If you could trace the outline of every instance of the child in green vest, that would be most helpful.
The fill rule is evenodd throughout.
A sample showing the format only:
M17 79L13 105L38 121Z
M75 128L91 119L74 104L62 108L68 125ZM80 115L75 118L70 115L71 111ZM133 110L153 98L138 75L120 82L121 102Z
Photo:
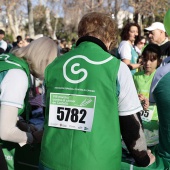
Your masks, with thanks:
M141 101L142 102L144 98L149 98L149 95L151 83L157 67L160 65L161 61L160 56L161 56L160 52L160 48L158 45L154 44L150 44L146 46L146 47L142 53L141 59L142 57L143 66L144 70L140 72L135 73L133 77L134 78L134 82L136 87L139 98ZM158 120L157 109L156 105L150 105L148 109L146 110L141 111L141 116L143 123L145 135L148 147L149 146L153 146L157 144L158 144L159 140L158 139L158 125L159 127Z

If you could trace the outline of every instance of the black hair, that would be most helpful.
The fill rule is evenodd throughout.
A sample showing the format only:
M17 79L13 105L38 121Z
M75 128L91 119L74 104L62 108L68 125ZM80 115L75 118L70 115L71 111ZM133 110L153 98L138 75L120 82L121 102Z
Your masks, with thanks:
M0 34L6 35L5 34L5 33L1 28L0 30Z
M155 61L153 60L158 60L158 67L160 65L161 61L161 48L156 44L148 44L144 49L142 53L141 57L144 61L150 59L148 60Z
M135 41L134 45L137 45L141 40L145 39L145 40L147 39L143 36L139 36L139 38Z
M159 46L156 44L151 44L151 43L147 45L144 49L142 53L142 56L145 56L148 51L151 52L153 52L157 54L158 55L158 59L162 58L161 57L161 50L160 46Z
M22 40L22 36L19 35L16 37L17 41L18 42Z

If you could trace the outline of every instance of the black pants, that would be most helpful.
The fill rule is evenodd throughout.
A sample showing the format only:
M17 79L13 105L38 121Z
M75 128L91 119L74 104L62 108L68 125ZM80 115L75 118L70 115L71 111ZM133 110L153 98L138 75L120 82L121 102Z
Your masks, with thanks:
M0 146L0 169L3 170L8 170L6 161L3 153L1 145Z

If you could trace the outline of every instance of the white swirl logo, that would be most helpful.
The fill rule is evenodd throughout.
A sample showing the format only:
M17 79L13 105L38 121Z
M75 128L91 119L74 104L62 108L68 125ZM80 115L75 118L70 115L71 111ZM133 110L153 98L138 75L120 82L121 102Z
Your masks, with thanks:
M111 56L105 60L97 62L95 61L93 61L89 59L86 56L78 55L76 56L75 56L71 58L66 61L63 67L63 71L64 77L68 82L75 84L77 84L83 81L87 78L88 74L87 70L83 68L80 69L76 71L74 68L78 66L80 66L80 64L78 63L73 64L71 67L71 72L74 74L78 74L82 72L84 73L83 77L78 80L73 80L69 78L68 77L66 73L66 68L68 63L72 60L77 58L81 58L88 62L89 63L95 65L100 65L106 63L112 59L113 59L113 56Z

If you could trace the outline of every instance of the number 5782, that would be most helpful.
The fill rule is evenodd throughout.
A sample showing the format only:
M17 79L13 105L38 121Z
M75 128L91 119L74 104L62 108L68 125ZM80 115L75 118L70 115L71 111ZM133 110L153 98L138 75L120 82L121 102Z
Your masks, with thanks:
M80 109L80 110L76 108L59 107L58 107L57 110L57 120L61 121L65 120L63 121L67 121L71 120L70 121L75 123L77 122L85 124L85 120L84 120L86 116L87 112L85 109Z

